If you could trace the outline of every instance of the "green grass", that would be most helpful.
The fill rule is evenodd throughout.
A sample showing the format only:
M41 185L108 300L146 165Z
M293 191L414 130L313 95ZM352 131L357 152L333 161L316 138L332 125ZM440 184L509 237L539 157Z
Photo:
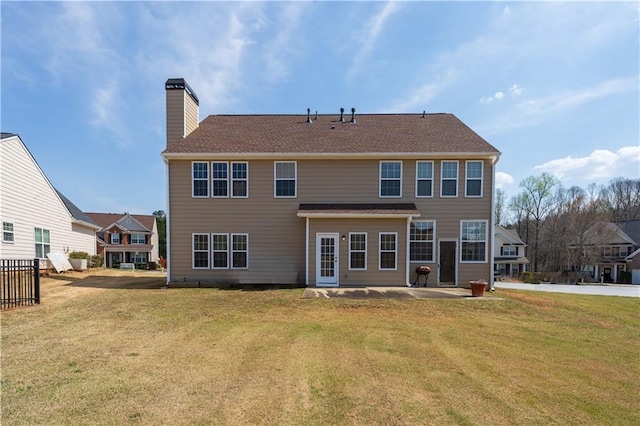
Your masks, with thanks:
M2 425L29 424L442 424L463 425L640 424L640 361L640 306L639 299L509 291L493 293L504 300L407 299L403 300L300 299L303 290L248 291L205 289L159 289L162 279L116 278L118 285L92 286L90 279L69 283L46 279L42 305L1 313Z

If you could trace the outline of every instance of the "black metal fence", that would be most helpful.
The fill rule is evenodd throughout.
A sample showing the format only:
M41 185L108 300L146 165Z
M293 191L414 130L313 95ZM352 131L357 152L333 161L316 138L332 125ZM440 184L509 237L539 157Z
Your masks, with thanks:
M40 304L40 270L39 259L31 260L0 260L0 289L1 309L6 309L20 306L36 304Z

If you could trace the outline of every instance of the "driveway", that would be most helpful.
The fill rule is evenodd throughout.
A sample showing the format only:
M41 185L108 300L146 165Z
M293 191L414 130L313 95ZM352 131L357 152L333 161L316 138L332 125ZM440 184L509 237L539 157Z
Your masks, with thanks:
M636 285L575 285L553 284L528 284L503 282L495 281L495 288L499 288L521 290L527 290L545 292L551 292L577 294L611 296L634 297L640 297L640 286Z

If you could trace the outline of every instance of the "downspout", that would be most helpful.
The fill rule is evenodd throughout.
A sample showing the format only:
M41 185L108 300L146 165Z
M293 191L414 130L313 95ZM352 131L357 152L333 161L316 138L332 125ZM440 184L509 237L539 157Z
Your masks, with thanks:
M412 285L410 281L410 228L410 224L412 220L412 216L408 216L407 219L405 238L406 238L406 249L405 253L406 265L406 281L405 285L410 288Z
M308 287L309 285L309 218L308 215L305 219L305 254L305 286Z
M491 239L491 249L487 252L490 256L490 266L489 289L490 291L494 291L495 287L494 263L495 243L495 198L496 194L495 181L495 166L499 158L499 156L493 158L492 165L492 181L491 186L492 190L491 209L491 221L490 225Z
M166 280L166 284L168 288L170 280L171 274L171 261L170 240L171 242L170 234L171 230L170 221L170 210L169 187L169 165L168 161L165 156L164 160L166 167L166 210L165 223L166 227L165 234L166 242L165 240L166 248L166 265L167 263L166 272L167 273Z

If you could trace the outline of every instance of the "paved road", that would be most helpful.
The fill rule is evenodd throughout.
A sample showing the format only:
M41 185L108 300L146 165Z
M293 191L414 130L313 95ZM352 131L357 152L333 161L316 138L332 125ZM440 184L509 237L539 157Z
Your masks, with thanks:
M528 284L501 282L495 281L495 287L498 288L539 291L544 292L551 292L607 296L640 297L640 286L636 285L574 285L552 284Z

